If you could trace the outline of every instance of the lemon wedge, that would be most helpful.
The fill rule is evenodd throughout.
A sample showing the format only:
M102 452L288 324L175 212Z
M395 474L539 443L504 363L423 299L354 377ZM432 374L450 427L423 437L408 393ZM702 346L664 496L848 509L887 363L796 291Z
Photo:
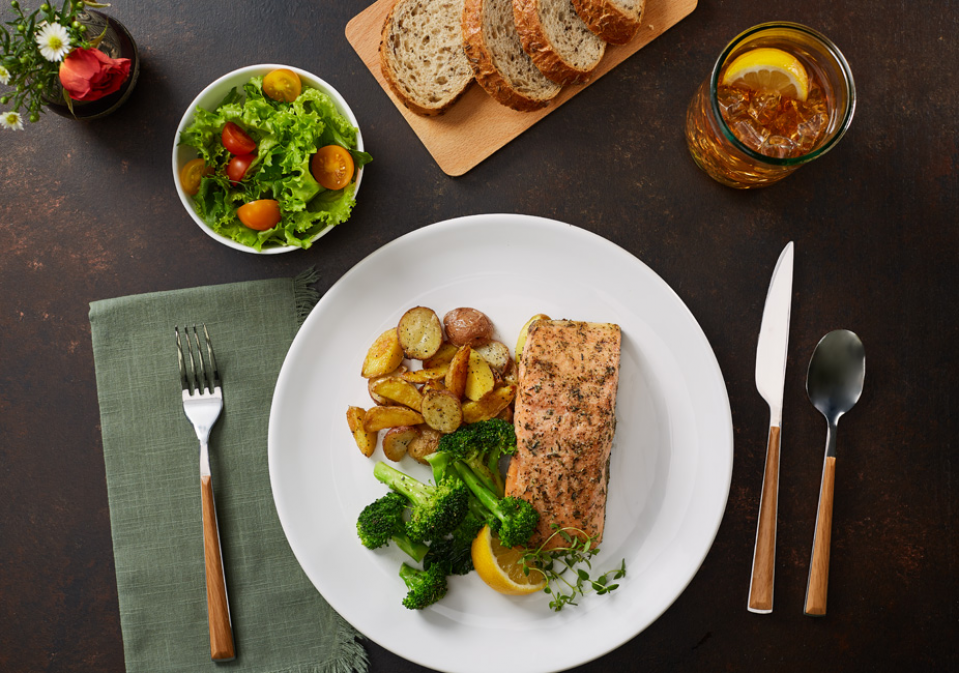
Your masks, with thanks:
M491 533L489 526L484 526L472 543L471 552L474 566L480 578L492 588L501 593L511 595L524 595L541 591L546 585L546 579L542 572L532 568L528 575L523 572L522 559L525 550L520 547L509 548L502 545Z
M778 91L780 95L803 101L807 98L809 87L809 78L805 68L799 59L783 50L772 48L758 48L747 51L735 58L723 74L722 85L737 85L753 90L769 90Z

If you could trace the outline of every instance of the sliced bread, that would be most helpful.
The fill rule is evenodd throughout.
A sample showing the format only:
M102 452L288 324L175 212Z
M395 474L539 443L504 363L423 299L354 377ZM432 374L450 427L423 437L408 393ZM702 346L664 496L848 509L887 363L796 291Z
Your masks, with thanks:
M523 49L514 18L512 0L465 0L462 21L463 38L466 54L477 82L498 102L519 111L532 111L546 106L560 91L560 85L546 78Z
M513 0L514 19L524 49L538 69L549 79L562 85L581 84L589 81L605 52L606 42L590 30L576 12L570 0Z
M407 108L418 114L430 116L442 114L466 91L473 80L473 71L465 55L460 27L464 0L398 0L387 17L382 30L379 52L382 74L395 94Z
M645 7L645 0L572 0L573 5L579 15L589 28L593 32L609 43L616 44L624 44L628 42L635 36L642 24L642 20Z

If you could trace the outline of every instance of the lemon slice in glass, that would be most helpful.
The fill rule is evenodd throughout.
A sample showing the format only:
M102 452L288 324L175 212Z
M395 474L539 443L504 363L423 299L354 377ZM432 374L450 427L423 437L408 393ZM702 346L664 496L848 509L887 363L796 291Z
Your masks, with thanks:
M780 95L803 101L807 98L809 87L809 78L805 68L799 59L783 50L772 48L758 48L747 51L735 58L726 69L721 83L728 86L737 85L756 91L761 90L779 91Z
M525 550L520 547L509 548L502 545L491 533L489 526L484 526L473 542L471 548L473 564L480 578L498 592L511 595L524 595L541 591L546 585L545 577L542 572L532 568L527 575L523 572L522 559Z

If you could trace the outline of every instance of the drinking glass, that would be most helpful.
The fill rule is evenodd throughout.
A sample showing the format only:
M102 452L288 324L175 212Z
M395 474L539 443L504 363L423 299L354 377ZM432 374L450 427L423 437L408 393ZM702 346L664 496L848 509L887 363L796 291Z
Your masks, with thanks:
M821 156L834 147L846 132L852 120L856 104L856 94L851 70L845 58L832 41L811 28L795 23L776 22L757 25L743 32L730 42L718 58L708 79L701 84L687 111L685 130L688 148L697 165L715 180L734 188L747 189L766 186L779 181L802 165ZM761 153L738 139L723 116L717 94L725 66L747 51L763 47L783 50L799 59L806 69L810 82L814 82L825 100L827 119L824 131L810 150L798 156L776 157Z

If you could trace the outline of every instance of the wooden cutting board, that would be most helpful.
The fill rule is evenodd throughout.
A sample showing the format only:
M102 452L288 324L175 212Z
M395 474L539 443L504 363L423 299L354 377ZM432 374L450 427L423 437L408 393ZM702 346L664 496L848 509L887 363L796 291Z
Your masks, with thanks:
M397 99L382 76L378 52L382 27L388 13L396 0L378 0L346 24L346 36L349 42L444 172L452 177L464 174L590 85L566 86L547 107L533 112L517 112L496 102L478 85L474 84L448 112L439 117L425 117L412 113ZM643 26L631 42L624 45L609 45L592 81L596 80L691 13L697 6L699 0L647 0Z

